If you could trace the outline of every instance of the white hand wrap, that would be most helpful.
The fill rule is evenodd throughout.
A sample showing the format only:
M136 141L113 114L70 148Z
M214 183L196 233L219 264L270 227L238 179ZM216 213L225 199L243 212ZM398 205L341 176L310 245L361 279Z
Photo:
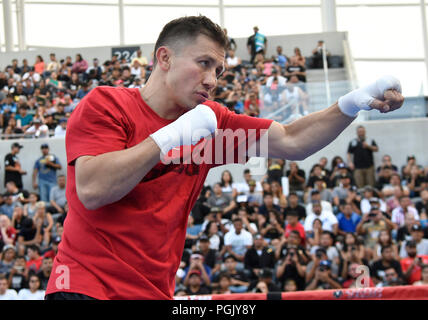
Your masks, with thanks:
M339 107L344 114L350 117L355 117L360 110L371 110L370 104L376 99L384 101L384 95L385 91L393 89L401 93L401 85L399 80L392 76L383 76L373 83L361 88L354 90L338 99L338 103Z
M184 145L196 144L203 138L208 136L215 132L217 125L217 119L213 110L208 106L200 104L193 109L180 116L177 120L153 133L150 136L160 148L163 154L167 154L172 149Z

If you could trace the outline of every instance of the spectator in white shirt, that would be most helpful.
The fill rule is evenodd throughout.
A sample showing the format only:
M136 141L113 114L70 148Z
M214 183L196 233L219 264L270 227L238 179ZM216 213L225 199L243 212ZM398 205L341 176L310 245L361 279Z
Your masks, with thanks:
M54 136L55 138L60 137L65 137L67 124L67 118L63 118L59 120L59 123L55 129Z
M313 206L313 202L316 201L320 202L323 209L323 210L333 212L333 209L331 203L327 201L323 200L321 200L321 193L317 190L316 189L311 191L311 199L307 205L306 206L306 212L307 216L313 215L314 214L312 206Z
M403 196L399 198L399 206L395 208L392 212L391 220L395 225L395 229L397 229L405 225L405 215L408 213L412 213L414 216L415 220L419 221L419 215L417 210L412 206L412 202L408 196Z
M48 138L49 136L49 129L47 125L43 124L41 120L37 118L33 120L32 125L32 126L25 131L25 135L27 136L31 136L34 138Z
M424 235L424 231L420 224L414 224L412 227L410 232L411 236L411 240L407 240L402 242L399 255L400 255L400 258L407 258L408 256L407 249L406 251L406 246L408 246L412 245L416 246L416 253L419 257L420 256L428 255L428 239L424 239L423 237Z
M320 201L313 201L312 206L313 214L307 216L304 223L304 228L306 232L313 232L313 221L318 218L322 223L322 230L329 231L337 235L338 227L338 221L335 215L330 211L324 210Z
M253 242L253 238L250 232L246 231L243 227L243 222L241 218L235 218L233 221L233 229L226 233L224 240L224 248L222 254L227 253L234 256L239 262L243 262L246 251L252 246Z
M21 289L18 294L18 300L44 300L45 292L44 290L40 290L40 285L41 285L39 277L36 275L31 275L29 278L29 289L25 288Z
M0 279L0 300L17 300L18 298L17 292L13 289L8 289L9 287L9 283L5 276L1 274Z

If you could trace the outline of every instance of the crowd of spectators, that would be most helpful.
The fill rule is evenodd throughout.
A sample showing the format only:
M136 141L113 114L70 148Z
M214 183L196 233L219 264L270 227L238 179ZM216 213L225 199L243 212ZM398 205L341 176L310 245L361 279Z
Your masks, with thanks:
M58 157L50 152L49 145L43 142L40 147L40 155L35 162L32 169L32 187L34 191L29 192L23 182L21 177L28 172L22 168L18 155L23 146L17 142L11 144L11 152L5 156L4 169L4 184L5 192L0 195L0 299L15 300L44 300L44 294L51 271L54 258L61 240L63 225L68 209L66 197L66 176L56 173L63 168Z
M280 159L267 159L267 174L260 179L254 179L249 169L244 170L242 182L236 182L230 171L223 171L218 183L205 186L189 216L185 247L180 267L176 275L176 296L205 294L318 290L343 288L382 287L405 285L428 285L428 164L420 165L414 156L408 156L406 165L399 169L388 155L384 155L381 163L376 169L373 160L373 153L379 150L374 140L366 137L364 127L358 126L356 138L348 144L347 163L338 155L329 160L323 156L308 172L299 168L298 164ZM365 266L369 272L365 274L361 266Z
M370 285L385 286L401 284L428 284L427 210L428 206L427 170L416 163L415 157L409 157L407 165L399 170L385 154L381 166L374 170L370 152L378 152L375 141L367 142L363 131L348 147L348 158L333 157L330 167L325 157L308 172L300 169L297 163L278 159L268 159L268 173L259 181L254 180L249 171L244 171L244 183L234 183L230 172L224 171L218 184L204 188L189 216L185 248L182 261L176 277L176 295L190 294L288 291L354 287L358 276L357 265L368 265L371 271ZM22 146L17 139L26 138L65 137L68 119L80 100L94 88L103 85L132 88L142 88L150 75L154 59L147 59L139 49L130 61L114 56L101 64L95 57L90 65L81 54L58 60L53 52L46 63L41 55L31 64L26 58L20 63L16 58L0 72L0 125L3 139L11 139L11 152L5 156L5 190L0 198L0 299L42 299L61 235L63 223L68 210L65 194L66 176L56 174L62 167L57 157L50 153L48 144L41 145L41 154L32 168L22 168L18 156ZM234 112L262 118L284 106L288 106L278 117L291 120L308 113L309 96L306 90L306 70L308 63L298 47L292 56L286 56L280 45L273 56L266 56L267 38L256 28L247 43L248 57L237 57L235 39L229 38L225 69L210 97ZM312 53L310 67L320 68L321 41ZM27 171L32 170L32 192L21 181Z

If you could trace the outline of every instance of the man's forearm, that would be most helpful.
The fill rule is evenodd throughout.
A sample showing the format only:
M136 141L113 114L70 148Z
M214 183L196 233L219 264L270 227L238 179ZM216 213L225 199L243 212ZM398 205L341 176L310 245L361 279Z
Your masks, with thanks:
M92 157L82 157L76 160L76 188L79 198L86 208L93 210L121 199L131 191L141 180L160 160L160 149L153 139L149 137L139 144L131 148L123 150L111 152Z
M291 160L302 160L321 149L333 141L346 127L350 125L355 118L348 117L340 110L337 102L326 109L312 113L280 128L277 123L274 122L269 130L269 156L274 157ZM278 132L282 129L282 133Z

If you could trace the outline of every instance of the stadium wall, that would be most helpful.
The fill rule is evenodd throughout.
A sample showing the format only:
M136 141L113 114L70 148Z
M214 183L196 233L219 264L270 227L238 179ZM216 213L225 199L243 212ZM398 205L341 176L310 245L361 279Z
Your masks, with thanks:
M424 118L406 119L379 121L356 122L352 124L333 142L320 151L309 157L303 161L298 162L300 167L304 169L308 175L311 166L315 163L324 155L330 160L336 155L342 156L346 160L346 152L349 141L356 136L356 127L361 124L365 126L368 138L374 138L379 147L379 152L375 153L375 165L379 164L383 155L388 154L392 157L393 163L400 167L405 164L407 155L415 155L419 164L428 164L428 119ZM22 164L23 169L27 171L27 175L23 176L24 187L28 190L32 190L32 182L31 178L33 165L37 158L41 156L40 145L47 142L50 146L50 152L58 156L63 166L59 173L66 173L66 163L65 144L63 138L51 138L47 139L0 140L0 156L3 160L5 155L10 152L11 143L19 141L24 147L18 156ZM228 169L232 172L234 179L238 182L243 180L242 173L245 167L237 164L234 164L215 168L210 171L207 178L206 183L211 184L218 182L220 175L223 170ZM4 162L2 161L1 166L0 182L3 186L4 176Z

